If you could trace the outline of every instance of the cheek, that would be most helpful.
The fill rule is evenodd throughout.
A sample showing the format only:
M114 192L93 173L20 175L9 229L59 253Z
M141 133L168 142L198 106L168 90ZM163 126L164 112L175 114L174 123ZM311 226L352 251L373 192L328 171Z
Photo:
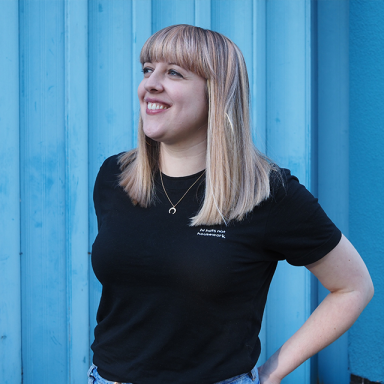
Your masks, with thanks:
M208 118L208 104L204 96L201 96L196 103L194 107L195 109L196 116L198 116L200 120L207 120Z
M142 80L138 87L137 94L138 92L138 96L140 103L143 102L143 99L145 95L145 90L144 85Z
M196 88L193 93L195 95L194 98L194 107L196 114L197 115L201 118L208 118L208 103L207 98L206 87L205 83L199 84L199 87L196 87Z

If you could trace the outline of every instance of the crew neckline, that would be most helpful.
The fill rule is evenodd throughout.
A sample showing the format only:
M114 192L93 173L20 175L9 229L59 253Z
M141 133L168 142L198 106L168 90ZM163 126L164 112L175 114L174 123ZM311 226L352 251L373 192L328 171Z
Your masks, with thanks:
M165 188L168 190L173 189L182 189L189 188L193 182L199 178L205 172L205 168L204 170L198 172L190 175L174 177L166 175L159 170L156 174L155 179L157 183L161 186L160 173L161 172ZM200 183L206 181L204 175L194 187L194 188L202 184Z
M161 171L157 172L159 173L161 172L163 179L168 178L166 179L173 180L183 180L192 179L201 176L205 171L205 169L203 169L203 170L193 174L184 176L178 176L176 177L167 175Z

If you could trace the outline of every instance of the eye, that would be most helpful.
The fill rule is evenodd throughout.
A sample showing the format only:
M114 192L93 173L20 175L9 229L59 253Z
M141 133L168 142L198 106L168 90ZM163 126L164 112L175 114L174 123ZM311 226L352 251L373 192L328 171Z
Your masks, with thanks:
M153 72L153 69L149 67L143 67L141 71L143 72L144 76Z
M183 76L178 72L173 69L170 69L168 72L168 74L172 76L177 77L183 78Z

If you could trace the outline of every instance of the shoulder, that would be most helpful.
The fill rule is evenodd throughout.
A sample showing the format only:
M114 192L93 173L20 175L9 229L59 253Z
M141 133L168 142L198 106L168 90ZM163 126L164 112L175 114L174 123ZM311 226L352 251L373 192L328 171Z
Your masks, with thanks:
M301 184L296 176L292 175L290 169L280 168L276 166L270 173L270 195L269 199L277 203L288 198L293 195L308 192L306 188Z
M267 201L270 211L270 218L277 222L282 220L286 223L293 223L301 220L306 223L310 216L315 216L318 214L321 216L325 215L317 199L305 186L301 184L296 176L292 175L290 170L281 168L270 177L271 190L270 196Z
M271 195L269 199L269 209L264 241L266 248L279 253L281 258L285 258L291 265L306 265L315 262L332 250L338 243L341 237L341 233L322 208L318 202L318 199L309 192L304 185L300 184L298 178L292 175L290 171L286 169L280 169L280 175L276 175L272 176L271 185Z
M113 171L111 172L118 170L120 171L120 159L125 153L126 152L121 152L123 153L116 154L109 157L105 159L100 168L106 171Z
M120 175L121 174L120 163L119 159L124 153L113 155L105 159L102 164L99 170L98 174L96 178L96 184L118 184Z

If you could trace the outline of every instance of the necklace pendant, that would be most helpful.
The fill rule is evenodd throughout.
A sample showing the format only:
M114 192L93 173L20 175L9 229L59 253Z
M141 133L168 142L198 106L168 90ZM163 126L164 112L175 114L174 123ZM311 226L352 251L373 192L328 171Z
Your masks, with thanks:
M176 208L175 207L171 207L169 210L170 215L171 214L175 214L176 212Z

